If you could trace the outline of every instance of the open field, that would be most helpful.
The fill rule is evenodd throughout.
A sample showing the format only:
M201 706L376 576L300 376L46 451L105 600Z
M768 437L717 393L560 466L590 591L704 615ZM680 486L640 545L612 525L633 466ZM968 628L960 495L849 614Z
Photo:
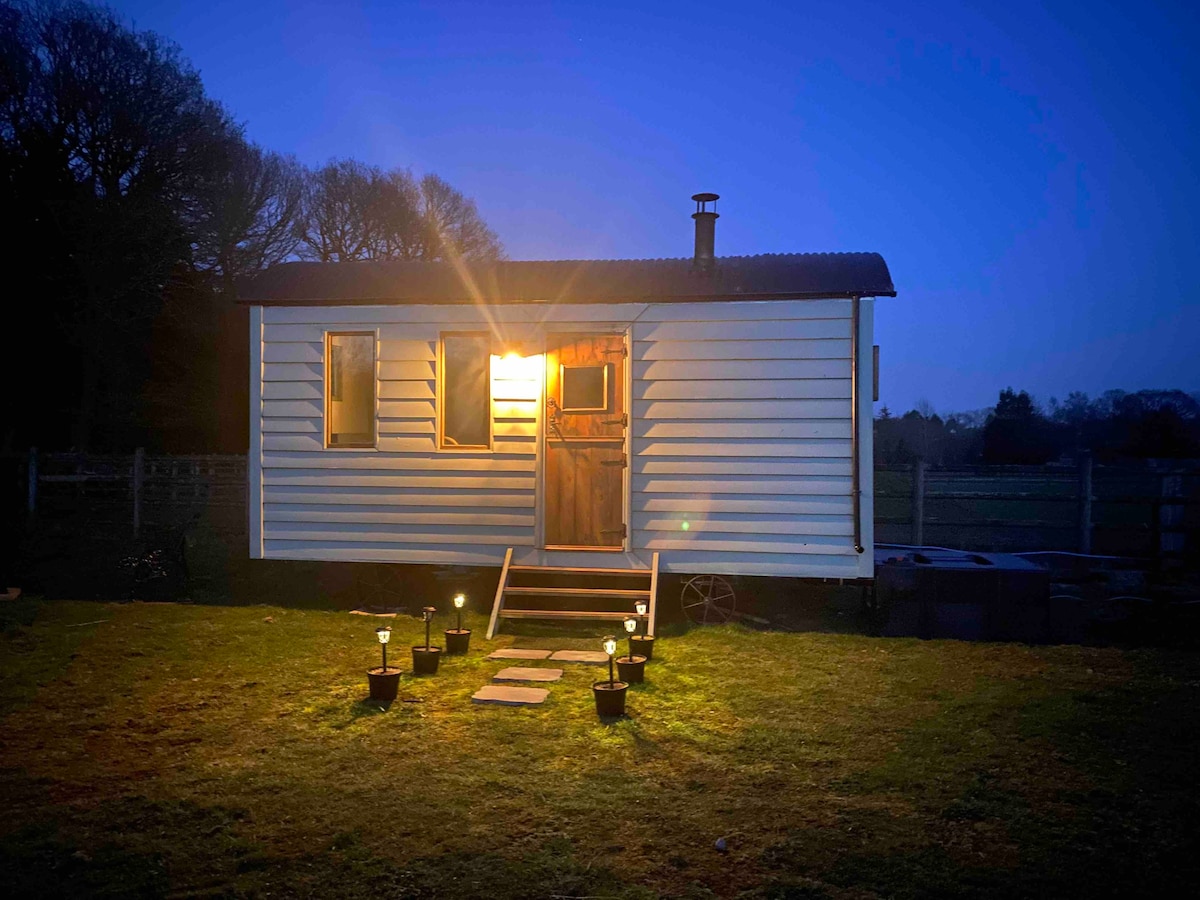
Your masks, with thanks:
M1200 874L1196 843L1200 663L1194 655L1162 651L927 642L833 634L752 632L738 627L683 632L660 642L647 684L632 692L629 718L607 726L596 720L588 686L600 669L571 668L539 710L472 707L468 696L499 668L479 641L468 658L446 660L437 678L402 680L401 700L385 712L365 701L365 668L376 663L375 618L284 608L23 601L0 608L0 863L10 896L641 897L1180 896ZM492 645L594 646L594 640L503 636ZM418 639L419 622L396 618L393 659Z

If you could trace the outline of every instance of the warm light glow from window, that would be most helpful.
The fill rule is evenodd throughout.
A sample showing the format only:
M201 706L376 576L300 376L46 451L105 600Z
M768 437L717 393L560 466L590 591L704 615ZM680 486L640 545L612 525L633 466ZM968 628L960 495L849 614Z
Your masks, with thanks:
M542 373L544 364L542 354L523 356L515 351L508 351L501 356L493 355L491 363L492 373L492 395L494 400L536 400L540 397Z
M510 351L499 357L493 355L493 380L532 381L540 383L542 367L542 358L541 354L524 357L514 351Z

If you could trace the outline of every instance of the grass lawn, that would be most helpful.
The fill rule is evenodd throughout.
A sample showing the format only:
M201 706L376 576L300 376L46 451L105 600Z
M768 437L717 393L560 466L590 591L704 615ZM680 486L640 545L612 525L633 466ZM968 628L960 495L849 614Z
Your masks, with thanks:
M630 691L630 718L606 726L595 715L589 686L601 670L570 666L541 709L474 707L468 697L504 664L485 661L484 620L470 616L476 639L470 657L446 659L436 678L402 679L400 701L385 711L366 701L366 667L377 664L376 620L341 613L277 608L21 601L0 609L0 876L7 896L634 897L1184 896L1200 875L1196 765L1200 744L1200 662L1195 655L1162 651L927 642L840 634L755 632L736 627L697 629L660 639L646 684ZM502 636L490 646L596 647L595 639ZM415 619L395 619L391 658L405 660L422 627Z

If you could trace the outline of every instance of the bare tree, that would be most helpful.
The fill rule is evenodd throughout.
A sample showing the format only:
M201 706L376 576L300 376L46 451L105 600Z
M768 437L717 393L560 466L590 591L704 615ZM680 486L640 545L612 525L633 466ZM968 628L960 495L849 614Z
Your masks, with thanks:
M342 262L375 258L379 257L376 215L380 176L379 170L354 160L331 160L321 168L308 172L305 179L304 212L299 228L302 256L324 262Z
M423 259L443 259L454 257L475 261L502 258L503 251L495 232L485 223L479 214L475 203L435 174L427 174L419 180L420 212L426 233Z
M305 212L299 231L302 241L300 252L306 258L327 262L362 260L404 259L434 261L452 258L482 260L499 258L503 253L497 237L480 216L474 203L436 175L426 175L418 180L404 168L386 171L352 160L334 160L306 175Z
M257 145L245 142L240 135L231 135L224 150L223 162L199 196L192 215L193 263L197 268L215 275L228 293L232 293L232 280L283 261L294 254L300 240L296 227L300 219L304 186L304 170L293 158L266 151Z

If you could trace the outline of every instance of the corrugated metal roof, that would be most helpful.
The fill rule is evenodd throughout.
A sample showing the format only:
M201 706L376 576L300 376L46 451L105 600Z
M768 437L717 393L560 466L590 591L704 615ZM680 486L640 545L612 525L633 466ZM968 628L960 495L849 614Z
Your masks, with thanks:
M692 259L518 261L463 265L411 261L328 263L296 262L279 264L238 284L241 301L255 305L403 303L522 303L529 302L562 303L811 298L863 296L896 296L891 277L883 257L876 253L804 253L719 258L711 274L694 271Z

